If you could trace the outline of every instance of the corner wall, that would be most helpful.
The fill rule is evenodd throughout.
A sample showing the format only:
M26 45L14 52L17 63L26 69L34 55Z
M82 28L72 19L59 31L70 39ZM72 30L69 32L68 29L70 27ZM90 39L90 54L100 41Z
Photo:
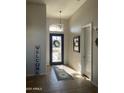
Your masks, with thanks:
M40 45L40 54L41 52L40 59L40 65L39 69L40 68L39 72L40 74L44 74L46 71L46 64L45 66L46 62L46 5L43 4L31 3L28 2L26 5L26 75L35 75L35 57L34 52L35 52L34 50L36 45Z
M77 71L81 73L81 54L76 52L73 52L73 45L72 47L73 43L72 45L73 37L76 35L80 35L81 30L81 26L88 24L92 22L93 24L93 28L99 27L98 26L98 0L87 0L73 15L70 19L69 21L70 27L70 35L69 46L70 44L69 49L69 65ZM95 31L93 31L93 82L97 87L98 83L98 49L95 44L95 42L94 42L97 36L97 32Z

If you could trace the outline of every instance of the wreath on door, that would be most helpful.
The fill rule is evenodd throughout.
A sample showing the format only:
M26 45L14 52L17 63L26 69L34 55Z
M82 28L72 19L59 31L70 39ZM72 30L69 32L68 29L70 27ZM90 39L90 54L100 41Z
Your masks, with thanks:
M58 40L54 40L53 45L56 47L60 47L60 42Z

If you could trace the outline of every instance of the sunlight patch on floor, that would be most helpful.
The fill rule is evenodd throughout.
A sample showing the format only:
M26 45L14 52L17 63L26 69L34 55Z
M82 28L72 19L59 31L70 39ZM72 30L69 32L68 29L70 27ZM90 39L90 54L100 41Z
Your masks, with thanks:
M68 67L64 65L58 65L56 66L60 69L63 69L69 74L73 77L83 79L83 78L80 73L79 73Z

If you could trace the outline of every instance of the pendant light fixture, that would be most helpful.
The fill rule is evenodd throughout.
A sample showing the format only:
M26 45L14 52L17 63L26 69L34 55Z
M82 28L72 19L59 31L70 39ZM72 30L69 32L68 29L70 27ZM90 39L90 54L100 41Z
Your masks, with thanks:
M59 26L62 31L63 27L61 16L62 11L60 9L59 14L60 12L60 17Z

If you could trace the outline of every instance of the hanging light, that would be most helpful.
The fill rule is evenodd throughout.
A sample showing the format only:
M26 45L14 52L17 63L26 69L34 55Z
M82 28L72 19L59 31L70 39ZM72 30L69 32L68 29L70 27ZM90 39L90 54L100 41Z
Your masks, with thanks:
M60 15L60 20L59 25L60 29L63 29L62 21L61 16L62 11L61 10L59 11Z

